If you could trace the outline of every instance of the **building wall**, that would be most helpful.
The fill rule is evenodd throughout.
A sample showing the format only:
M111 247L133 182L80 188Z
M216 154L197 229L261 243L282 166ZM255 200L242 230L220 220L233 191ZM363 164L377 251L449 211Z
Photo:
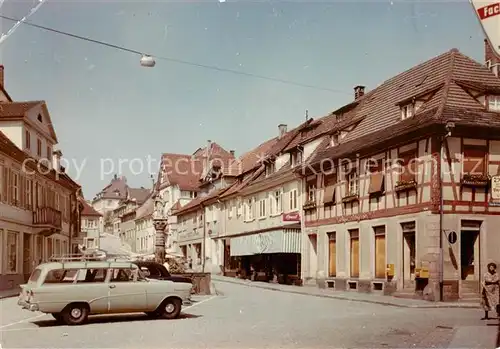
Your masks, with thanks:
M71 191L52 181L38 174L30 174L21 172L21 165L0 153L0 230L2 231L0 239L1 260L0 275L0 289L12 288L24 282L26 276L30 274L34 267L54 254L69 253L70 227L70 210L71 204L70 199ZM39 229L33 226L33 212L38 207L51 207L62 212L62 228L60 233L47 237L37 236ZM14 170L19 176L19 184L22 178L27 179L26 183L33 183L33 191L24 189L19 186L18 191L18 200L15 204L7 202L3 196L4 192L3 176L5 168ZM45 196L41 196L49 187L54 193L54 202L48 202ZM37 185L41 188L39 202L36 202L34 193ZM9 260L15 261L13 267L9 268ZM13 191L13 187L9 182L8 189ZM10 241L9 235L15 239ZM42 247L37 247L37 243ZM24 200L20 201L22 196Z
M489 187L462 185L465 145L484 146L489 151L484 157L487 164L487 175L492 176L500 173L500 141L449 137L440 154L430 139L423 139L417 142L419 162L416 180L416 190L395 194L393 189L399 175L399 167L395 165L384 169L385 192L375 200L369 197L370 172L361 170L359 177L359 202L355 205L342 203L341 199L347 195L346 183L339 174L335 204L330 208L323 205L325 188L318 179L317 208L305 212L306 221L303 266L304 278L314 278L324 285L324 280L335 279L335 288L346 289L350 280L356 280L359 291L373 291L373 281L383 281L386 293L409 287L406 281L410 281L408 275L408 253L403 236L403 223L415 222L416 244L415 267L430 270L429 286L439 276L441 252L440 241L443 245L443 274L445 299L456 299L466 292L465 282L472 281L478 286L488 262L499 260L500 254L494 246L498 246L499 240L492 228L500 223L500 207L490 205L491 191ZM394 277L375 277L375 227L385 231L385 264L394 265ZM350 276L351 260L350 230L359 230L359 277ZM433 194L434 183L439 183L438 162L442 166L443 204L443 231L440 233L440 215L432 212L436 204L433 196L439 198L439 192ZM467 262L462 258L463 246L467 249L466 237L476 223L479 237L473 245L467 246L474 250L473 266L466 267ZM336 276L329 276L329 233L335 233L336 255ZM397 149L389 149L373 158L397 159L398 154L410 148L409 143ZM474 268L473 275L463 276L463 268ZM423 296L432 294L432 290L424 289ZM360 169L364 169L363 163L366 159L359 159ZM306 188L307 177L303 182Z
M237 234L275 227L285 224L282 217L282 213L297 212L302 206L300 193L301 181L292 181L265 191L246 196L241 198L242 204L241 208L239 212L237 206L238 198L226 201L224 232L225 236ZM282 211L271 214L269 207L270 203L270 195L278 190L282 190ZM259 204L260 200L266 200L266 214L259 218ZM294 190L297 194L297 203L296 207L291 207L290 202L290 196ZM255 215L251 220L245 219L245 211L251 208L255 211ZM253 199L253 206L249 206L248 201Z
M130 233L130 238L126 240L131 246L133 251L137 253L154 253L155 239L155 231L151 217L145 217L144 219L140 219L135 221L135 231Z
M403 223L415 223L416 243L416 265L419 267L426 264L426 255L430 252L429 247L439 248L439 241L435 234L435 228L433 224L440 218L428 212L417 213L364 221L325 225L315 228L306 228L306 241L307 255L314 257L316 253L318 261L318 268L316 276L322 283L326 279L341 279L367 281L363 288L370 288L372 279L385 281L385 277L377 278L375 274L375 228L382 227L385 233L385 264L394 264L395 272L392 282L396 283L398 288L403 287L403 230ZM359 277L351 276L351 263L350 232L359 230ZM329 275L329 236L332 232L336 234L336 276ZM310 234L317 234L317 248L315 253L311 241ZM340 287L340 283L336 287L341 289L347 286ZM304 270L307 276L308 270Z
M23 131L22 133L23 125L23 121L2 121L0 124L0 131L6 135L19 149L24 149L23 138Z

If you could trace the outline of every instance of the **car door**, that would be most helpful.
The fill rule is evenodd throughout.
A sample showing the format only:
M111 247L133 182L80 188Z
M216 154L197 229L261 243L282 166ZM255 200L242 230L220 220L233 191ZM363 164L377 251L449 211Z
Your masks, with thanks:
M90 306L90 312L93 314L103 314L108 312L109 289L107 283L105 283L108 270L105 268L95 268L91 269L81 269L76 281L77 287L74 288L78 295L70 295L75 299L80 299L86 301Z
M114 268L111 272L110 280L108 284L109 292L109 313L116 313L142 312L147 310L146 288L143 282L137 281L137 269L127 268Z

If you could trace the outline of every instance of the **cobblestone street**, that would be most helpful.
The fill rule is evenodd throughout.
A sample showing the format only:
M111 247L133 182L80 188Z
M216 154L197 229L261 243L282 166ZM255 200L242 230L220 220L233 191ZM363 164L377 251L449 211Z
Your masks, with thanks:
M331 348L350 347L379 348L495 348L498 325L497 319L486 322L479 320L482 314L479 309L411 309L310 296L270 290L217 281L215 285L219 295L199 297L194 305L185 308L181 320L150 320L141 314L91 317L89 323L83 326L71 327L59 325L48 315L23 311L16 306L17 298L1 299L1 312L0 333L3 348L135 348L271 348Z

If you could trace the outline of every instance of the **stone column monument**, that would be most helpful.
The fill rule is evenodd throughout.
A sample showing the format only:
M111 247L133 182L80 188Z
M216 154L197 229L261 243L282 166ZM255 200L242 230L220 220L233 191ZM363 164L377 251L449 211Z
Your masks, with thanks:
M159 193L154 193L154 201L153 224L156 232L155 239L155 262L163 264L165 261L165 253L166 239L165 230L167 226L168 222L168 217L165 212L165 202Z

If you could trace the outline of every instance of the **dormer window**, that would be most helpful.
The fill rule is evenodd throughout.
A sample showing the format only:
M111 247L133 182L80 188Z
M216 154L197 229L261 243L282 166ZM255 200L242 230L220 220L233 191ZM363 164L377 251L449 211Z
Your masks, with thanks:
M333 134L335 135L331 135L330 143L330 147L331 146L333 147L338 145L339 143L339 134Z
M402 120L405 120L412 117L414 115L415 107L413 103L405 105L401 109L401 116Z
M273 162L268 164L267 163L266 170L266 176L268 176L274 173L275 171L275 163Z
M42 122L42 118L41 114L38 114L37 119L39 122Z
M491 95L487 97L488 103L488 110L491 111L496 112L500 112L500 95Z
M296 151L291 153L291 163L292 167L294 167L302 163L302 154L300 151Z

